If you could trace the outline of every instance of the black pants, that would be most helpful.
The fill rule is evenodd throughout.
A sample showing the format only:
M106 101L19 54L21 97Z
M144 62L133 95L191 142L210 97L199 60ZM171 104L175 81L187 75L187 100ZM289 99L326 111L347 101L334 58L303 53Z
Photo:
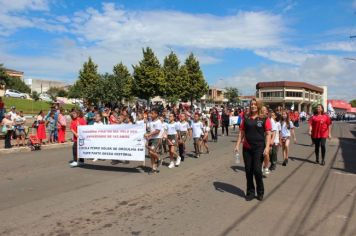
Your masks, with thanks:
M229 132L228 127L229 129L229 124L223 124L222 127L222 133L224 136L224 130L226 130L226 135L228 136L229 133L227 132Z
M313 141L315 145L315 150L316 160L319 160L319 151L321 145L321 150L322 160L324 160L326 151L326 138L313 138Z
M5 148L10 148L12 147L11 143L11 139L13 132L12 130L7 130L7 133L5 135Z
M218 139L218 132L217 134L218 127L219 126L215 125L211 127L211 133L212 139L217 141Z
M77 148L77 142L73 142L72 151L73 156L73 160L77 162L78 161ZM84 159L83 158L79 158L79 162L80 162L84 163Z
M262 171L262 167L263 155L264 148L263 146L261 147L253 147L250 149L243 148L243 157L245 165L245 171L247 183L247 189L246 194L250 194L255 195L256 190L254 184L253 177L255 177L255 180L257 188L257 194L259 195L263 195L264 193L264 187Z

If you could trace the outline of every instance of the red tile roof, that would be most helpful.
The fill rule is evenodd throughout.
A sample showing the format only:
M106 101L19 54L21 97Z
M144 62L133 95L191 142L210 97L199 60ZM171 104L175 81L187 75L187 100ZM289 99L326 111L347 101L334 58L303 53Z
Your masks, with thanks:
M274 87L282 87L291 88L291 87L295 88L295 87L308 89L316 92L323 93L323 89L319 87L303 82L284 81L274 81L272 82L260 82L256 84L256 89Z

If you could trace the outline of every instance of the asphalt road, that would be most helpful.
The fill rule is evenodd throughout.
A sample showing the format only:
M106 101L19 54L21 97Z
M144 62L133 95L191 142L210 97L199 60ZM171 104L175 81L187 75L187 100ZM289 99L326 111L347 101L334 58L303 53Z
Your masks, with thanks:
M169 169L165 166L161 167L161 174L149 175L135 163L112 165L108 162L90 162L82 168L69 168L68 162L71 158L71 148L44 150L39 152L4 154L0 153L0 235L187 235L351 235L356 235L356 124L338 123L333 126L333 139L328 142L326 167L312 163L315 159L305 125L297 130L298 143L291 146L290 162L286 168L278 164L277 169L265 179L265 199L261 203L256 200L249 202L244 201L245 179L243 163L235 166L232 151L236 138L236 132L228 137L219 137L218 143L209 143L212 153L202 155L199 159L187 158L180 168ZM189 145L188 152L193 149Z

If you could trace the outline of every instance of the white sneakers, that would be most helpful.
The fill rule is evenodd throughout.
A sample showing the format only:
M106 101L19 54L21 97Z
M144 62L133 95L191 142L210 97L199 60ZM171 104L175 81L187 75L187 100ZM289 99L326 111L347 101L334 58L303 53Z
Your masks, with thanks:
M77 162L73 161L75 162L70 163L70 167L76 167L84 165L85 164L81 162Z
M179 155L176 160L175 166L176 164L177 168L180 164L181 162L181 158Z
M171 161L168 167L169 168L174 168L175 166L174 162L172 161Z
M270 174L270 172L269 168L263 168L263 174L266 175Z

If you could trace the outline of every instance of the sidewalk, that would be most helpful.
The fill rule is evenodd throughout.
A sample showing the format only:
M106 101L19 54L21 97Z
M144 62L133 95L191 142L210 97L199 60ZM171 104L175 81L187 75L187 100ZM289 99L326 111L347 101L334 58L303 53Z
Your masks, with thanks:
M31 149L28 145L28 139L29 135L34 134L35 134L35 131L31 131L31 128L29 132L25 141L25 147L21 146L20 147L16 147L17 141L15 140L11 140L11 145L12 143L13 147L9 149L5 149L4 147L5 145L5 141L2 137L2 139L0 139L0 154L14 153L17 152L29 152L32 150ZM66 131L66 139L65 137L66 142L64 143L58 143L41 145L41 149L49 149L65 147L72 145L72 134L69 128L67 128ZM47 143L48 139L48 131L47 133L47 140L45 140ZM20 139L20 143L21 145L21 141Z

